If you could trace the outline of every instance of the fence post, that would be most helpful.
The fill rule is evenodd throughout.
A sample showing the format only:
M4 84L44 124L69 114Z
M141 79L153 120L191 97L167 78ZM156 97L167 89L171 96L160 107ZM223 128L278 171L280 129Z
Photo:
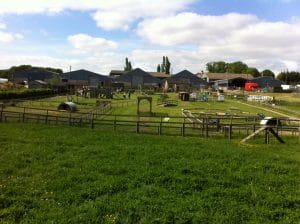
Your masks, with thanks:
M300 127L299 125L298 131L299 139L299 144L300 142Z
M233 139L232 138L232 124L230 124L229 127L229 140Z
M71 126L71 111L69 114L69 126Z
M209 119L207 118L206 117L205 131L205 138L208 138L208 123Z
M182 136L185 136L185 123L182 123Z
M23 109L22 120L23 124L25 121L25 107Z
M159 131L159 135L163 134L162 133L162 115L160 118Z
M0 117L0 122L2 122L2 116L3 112L4 104L1 104L1 108Z
M48 124L48 110L47 108L46 118L45 119L45 123Z
M267 127L265 130L265 144L269 144L269 130Z
M91 124L91 129L94 129L94 119L92 115Z
M113 125L115 125L113 127L115 132L116 130L116 115L114 115L114 121Z
M136 126L136 133L139 133L139 121L137 121Z

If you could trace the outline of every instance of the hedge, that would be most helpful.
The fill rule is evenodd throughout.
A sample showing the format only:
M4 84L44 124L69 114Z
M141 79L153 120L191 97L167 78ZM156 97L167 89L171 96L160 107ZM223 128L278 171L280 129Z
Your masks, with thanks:
M10 99L25 98L34 97L50 95L53 93L51 89L25 89L27 90L11 91L0 91L0 99Z

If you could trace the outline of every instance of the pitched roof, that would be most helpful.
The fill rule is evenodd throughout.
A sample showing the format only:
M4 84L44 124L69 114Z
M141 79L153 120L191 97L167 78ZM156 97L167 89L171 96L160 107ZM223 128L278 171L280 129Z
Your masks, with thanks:
M284 82L273 78L274 77L267 76L263 76L265 77L260 77L252 79L251 82L257 83L258 84L260 88L275 87L279 87L283 84L285 84Z
M204 80L199 78L199 77L187 70L184 70L174 75L169 78L168 79L168 80L173 81L184 81L182 82L188 81L190 84L195 85L207 85L208 83Z
M76 80L86 80L88 81L90 76L96 77L100 80L107 80L109 79L108 76L101 75L87 70L81 69L79 70L68 72L61 74L61 76L63 79Z
M132 82L132 79L135 77L143 77L143 83L160 83L161 81L159 79L152 76L148 73L139 68L137 68L123 75L116 78L115 81L118 82Z
M51 72L44 69L38 68L33 67L33 68L23 71L17 72L12 76L15 78L27 78L28 80L29 81L36 80L40 80L51 79L52 78L54 74L59 74L57 73Z
M166 78L170 77L170 74L167 74L163 72L147 72L154 77L159 78Z
M109 74L109 76L117 76L126 74L128 71L120 70L111 70Z
M238 77L244 78L249 80L254 78L253 77L251 74L241 74L225 73L206 73L203 75L209 78L209 80L220 80L227 79L227 80L231 79L240 78Z

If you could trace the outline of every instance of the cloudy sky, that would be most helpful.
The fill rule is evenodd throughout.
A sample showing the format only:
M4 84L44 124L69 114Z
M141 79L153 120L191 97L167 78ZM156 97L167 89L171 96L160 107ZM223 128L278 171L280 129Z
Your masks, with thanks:
M107 75L111 69L123 69L126 55L131 60L134 67L139 67L148 71L155 71L157 64L162 62L162 55L167 55L172 63L172 73L187 69L195 73L205 69L205 63L212 61L221 60L229 62L240 60L259 69L270 69L277 73L283 70L300 70L300 0L150 0L25 0L0 0L0 70L14 65L29 64L36 66L48 66L61 68L67 72L72 65L72 70L84 68L96 72Z

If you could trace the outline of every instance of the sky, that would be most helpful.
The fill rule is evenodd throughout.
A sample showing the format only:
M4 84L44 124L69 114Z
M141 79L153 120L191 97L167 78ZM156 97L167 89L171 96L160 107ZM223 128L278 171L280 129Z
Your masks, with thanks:
M123 70L125 63L125 57L129 58L134 68L139 67L147 71L155 71L158 64L162 63L162 57L167 55L171 63L171 72L175 74L183 69L187 69L194 73L205 71L206 63L213 61L224 61L228 62L241 61L260 70L269 69L275 72L300 70L300 0L172 0L166 1L156 0L29 0L0 0L0 69L5 69L15 65L28 64L39 66L60 68L64 71L84 69L105 75L109 74L110 70Z

